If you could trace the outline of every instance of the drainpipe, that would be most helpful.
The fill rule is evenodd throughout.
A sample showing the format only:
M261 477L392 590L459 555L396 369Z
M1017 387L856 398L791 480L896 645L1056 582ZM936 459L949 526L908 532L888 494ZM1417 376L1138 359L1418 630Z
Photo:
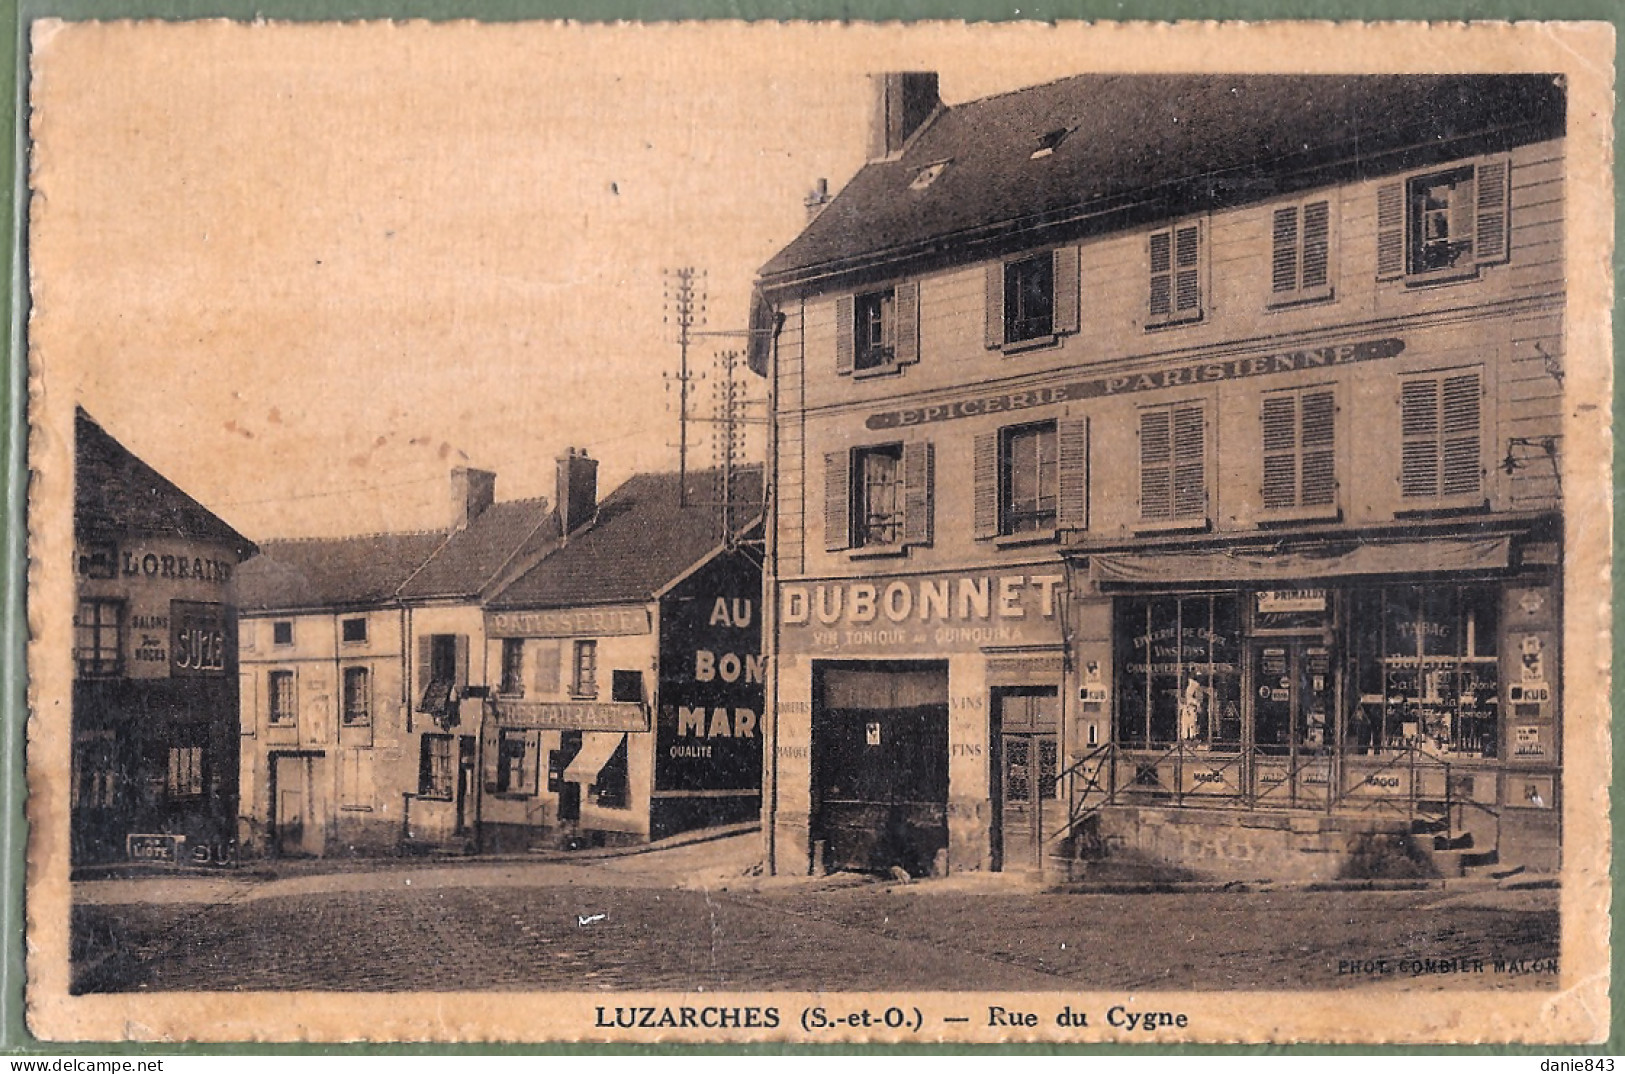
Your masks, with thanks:
M778 810L778 768L780 652L777 635L777 470L779 458L777 377L779 370L779 336L783 323L783 317L775 317L767 381L767 407L768 417L766 457L763 478L764 504L764 546L762 592L761 643L767 675L766 709L771 715L771 727L766 748L763 794L766 870L769 875L777 875L776 819Z

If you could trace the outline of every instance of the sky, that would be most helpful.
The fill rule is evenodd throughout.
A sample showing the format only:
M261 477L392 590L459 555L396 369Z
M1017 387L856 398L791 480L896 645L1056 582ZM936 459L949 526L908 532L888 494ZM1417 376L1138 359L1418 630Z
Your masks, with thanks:
M836 190L863 164L873 71L935 69L950 104L1076 72L1078 55L1057 39L1038 49L990 49L998 35L849 28L403 24L255 25L212 23L65 24L36 31L32 85L31 342L36 381L57 408L71 397L127 446L252 539L434 528L447 524L450 468L464 464L496 471L499 499L552 494L554 458L571 446L599 458L601 493L638 471L676 469L678 346L662 318L664 270L686 265L705 270L706 331L744 329L754 271L801 229L804 198L821 176ZM690 350L692 370L715 378L714 353L742 341L708 336ZM708 467L715 457L700 427L689 466ZM696 384L692 411L710 416L711 380Z

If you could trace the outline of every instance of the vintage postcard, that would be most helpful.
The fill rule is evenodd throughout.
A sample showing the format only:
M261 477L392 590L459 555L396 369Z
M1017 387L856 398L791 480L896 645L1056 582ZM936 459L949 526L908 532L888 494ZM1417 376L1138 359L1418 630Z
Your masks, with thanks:
M28 1027L51 1041L1114 1042L1580 1043L1609 1029L1612 28L1604 24L744 24L38 22L30 29Z

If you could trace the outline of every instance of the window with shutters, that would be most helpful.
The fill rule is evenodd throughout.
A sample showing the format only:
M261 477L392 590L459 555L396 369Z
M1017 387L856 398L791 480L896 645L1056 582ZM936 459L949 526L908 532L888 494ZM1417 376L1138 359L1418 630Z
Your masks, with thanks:
M1335 452L1336 401L1333 389L1325 386L1269 393L1264 396L1261 411L1262 439L1262 504L1266 513L1298 515L1334 514L1338 503Z
M1408 283L1424 284L1469 278L1477 274L1481 266L1506 262L1510 252L1510 164L1506 157L1493 157L1382 184L1377 190L1378 279L1405 278Z
M906 281L887 289L839 297L836 302L837 372L843 375L860 375L894 371L919 360L918 331L918 282Z
M451 713L454 705L466 683L466 636L445 634L419 635L420 680L423 684L417 711L437 716L445 716Z
M290 670L273 670L268 673L267 694L269 705L269 723L275 725L289 725L296 721L295 673Z
M910 546L931 544L933 525L934 451L929 442L869 446L826 454L825 505L826 549L900 554Z
M498 757L496 790L500 793L518 795L533 795L537 793L538 783L539 739L538 732L532 730L504 729L498 732Z
M344 726L365 726L371 723L371 685L369 669L365 667L346 667L343 672L343 693L341 718Z
M1142 523L1185 526L1206 523L1208 516L1205 407L1200 401L1145 409L1140 412L1140 514Z
M990 349L1002 349L1011 352L1054 344L1058 336L1078 332L1080 321L1080 251L1075 245L1005 262L994 262L987 265L986 346Z
M1012 426L976 436L974 444L973 477L974 484L973 513L974 535L977 539L1010 538L1012 544L1054 536L1061 530L1087 529L1088 437L1087 418L1064 418L1056 420Z
M1481 371L1474 369L1408 377L1401 382L1401 497L1408 501L1477 499L1483 491L1482 442L1483 389Z
M1151 328L1198 320L1203 316L1203 271L1200 224L1194 222L1150 233L1148 241L1149 284L1147 314L1147 327Z
M454 736L447 734L423 734L420 748L419 797L450 800L453 796L455 786L454 769Z
M1332 297L1331 262L1332 225L1330 201L1321 199L1273 210L1272 218L1271 306L1326 299Z

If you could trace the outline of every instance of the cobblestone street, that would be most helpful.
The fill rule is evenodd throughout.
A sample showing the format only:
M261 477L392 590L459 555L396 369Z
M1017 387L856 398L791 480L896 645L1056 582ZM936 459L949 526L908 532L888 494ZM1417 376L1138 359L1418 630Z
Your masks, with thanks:
M99 880L77 882L73 925L74 988L82 992L142 990L979 990L1042 991L1100 989L1554 988L1558 942L1556 890L1257 891L1096 894L1052 893L995 876L897 884L851 876L818 880L748 877L729 858L746 839L658 853L565 862L363 864L266 875Z

